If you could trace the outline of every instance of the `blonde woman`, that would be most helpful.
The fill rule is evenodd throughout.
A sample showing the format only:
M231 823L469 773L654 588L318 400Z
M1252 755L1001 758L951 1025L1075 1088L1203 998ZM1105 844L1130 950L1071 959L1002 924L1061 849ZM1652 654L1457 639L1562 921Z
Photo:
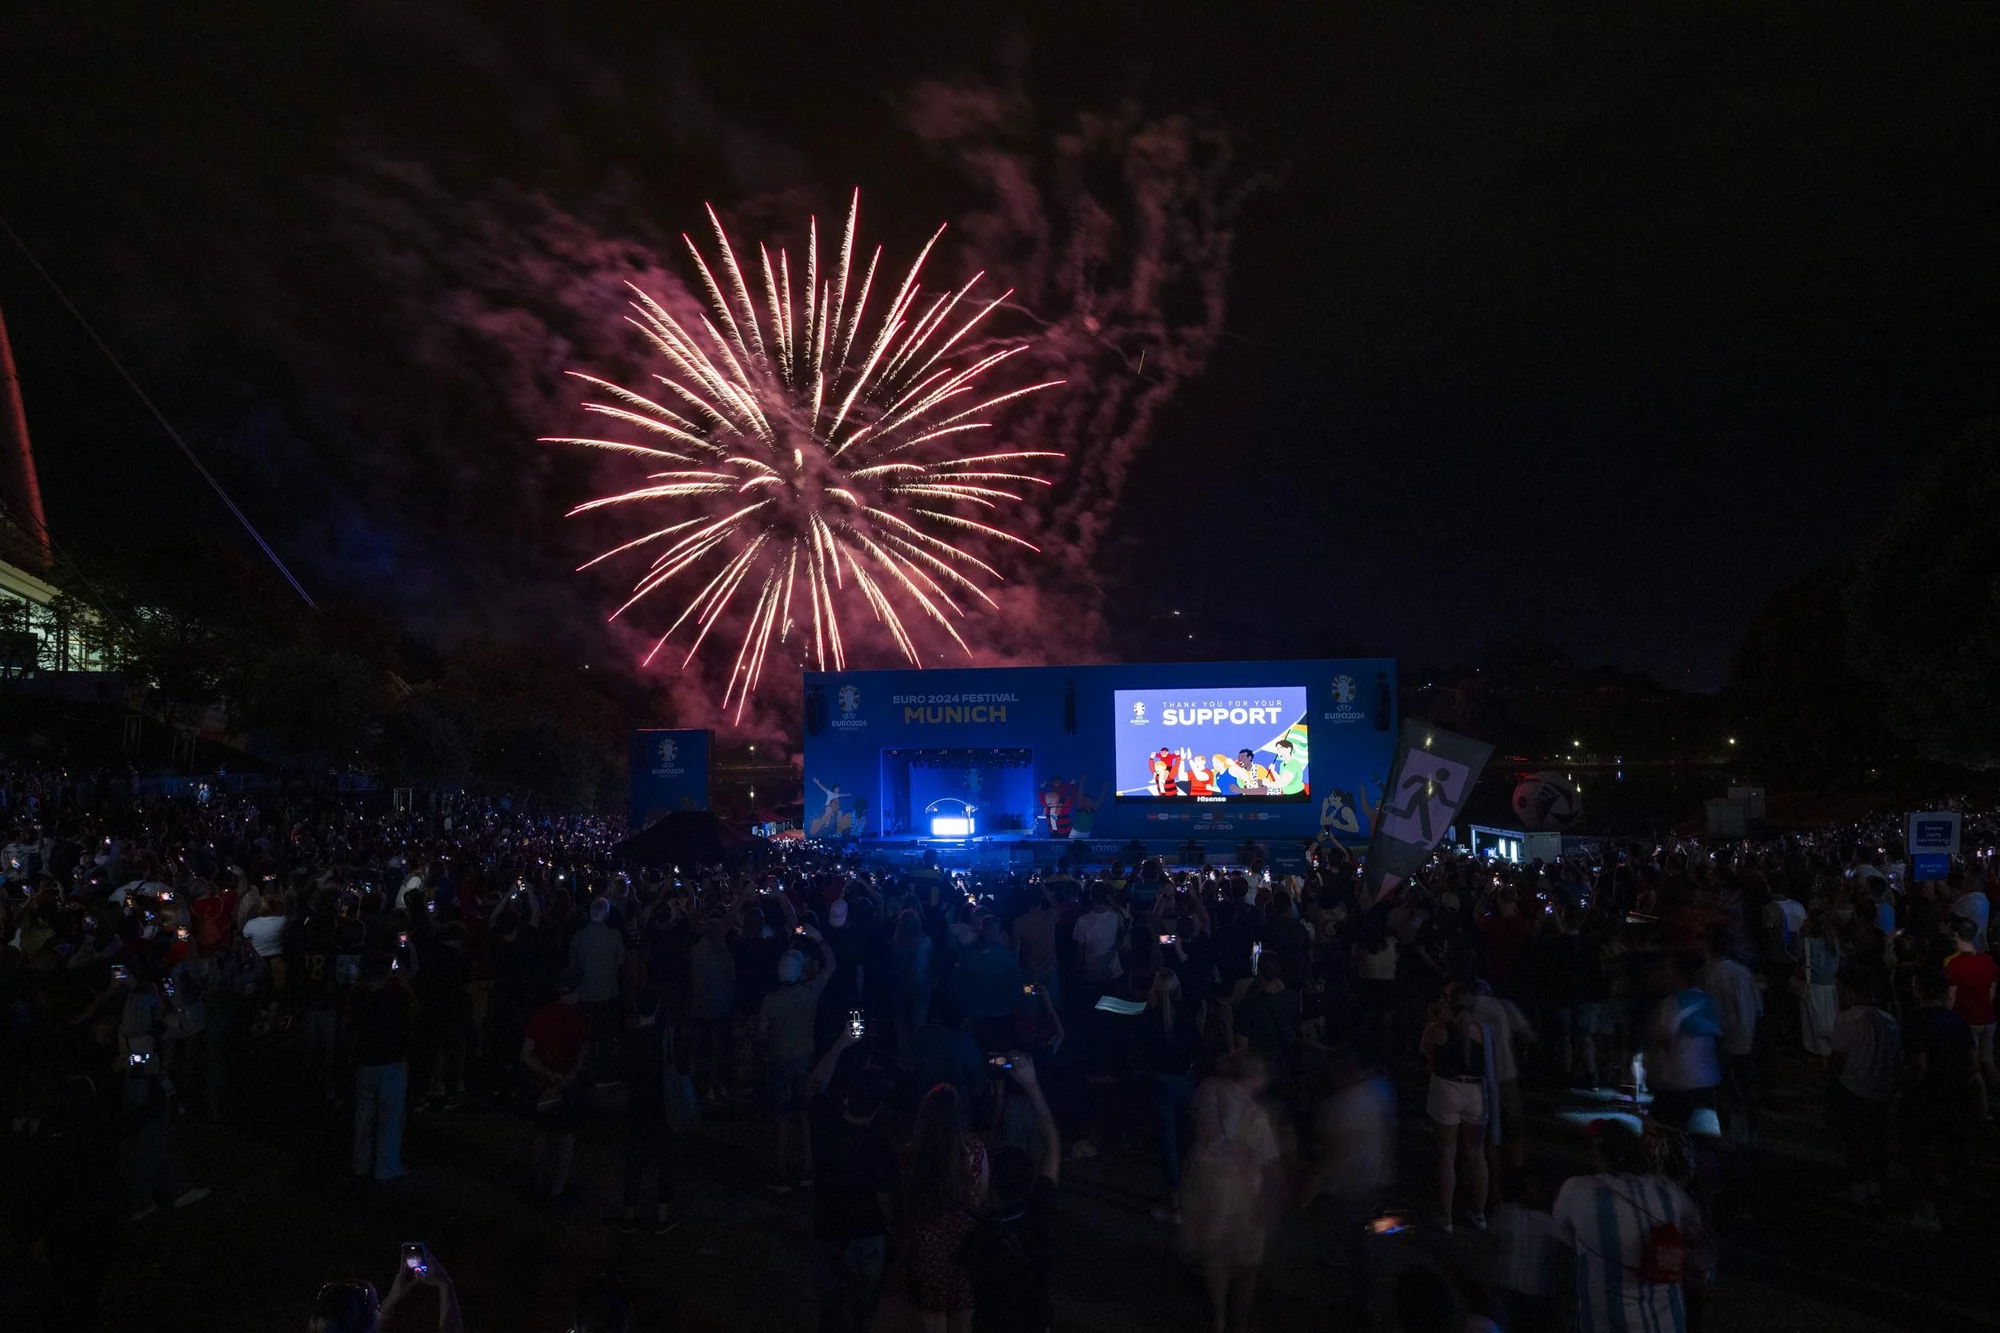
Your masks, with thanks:
M1468 985L1453 983L1432 1010L1420 1044L1430 1068L1427 1112L1436 1129L1439 1224L1447 1233L1452 1230L1459 1177L1462 1171L1470 1203L1470 1219L1475 1229L1485 1231L1489 1177L1484 1145L1485 1131L1494 1110L1489 1092L1493 1065L1491 1028L1477 1020L1474 1010L1475 994Z

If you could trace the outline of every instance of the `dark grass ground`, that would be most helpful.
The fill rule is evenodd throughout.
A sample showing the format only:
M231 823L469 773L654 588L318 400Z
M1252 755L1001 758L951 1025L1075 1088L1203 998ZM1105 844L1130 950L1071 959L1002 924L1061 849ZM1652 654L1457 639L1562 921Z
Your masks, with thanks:
M710 1119L683 1145L678 1224L667 1236L620 1237L609 1225L619 1181L611 1115L599 1118L580 1151L575 1201L555 1207L527 1191L527 1126L513 1117L487 1111L412 1116L405 1149L412 1176L390 1186L360 1185L347 1178L348 1124L337 1112L284 1110L282 1099L237 1126L182 1120L177 1133L189 1178L215 1188L210 1201L128 1227L109 1293L104 1328L169 1333L185 1330L297 1330L314 1289L331 1276L368 1276L386 1289L401 1241L425 1240L454 1274L474 1333L546 1333L567 1328L573 1293L591 1273L611 1268L623 1276L645 1329L809 1329L815 1326L808 1195L765 1192L764 1131L754 1120ZM1948 1215L1945 1236L1923 1236L1846 1205L1813 1101L1813 1074L1789 1061L1769 1149L1733 1159L1715 1328L1809 1331L1996 1326L1995 1138L1980 1140L1959 1179L1969 1194ZM1061 1330L1159 1330L1206 1327L1199 1280L1174 1256L1168 1229L1147 1217L1159 1180L1144 1128L1134 1127L1125 1144L1065 1169L1056 1288ZM1289 1215L1274 1241L1255 1325L1280 1330L1341 1327L1335 1299L1343 1278L1328 1217ZM1580 1123L1599 1104L1571 1095L1537 1103L1535 1151L1553 1179L1583 1164ZM33 1329L39 1270L11 1245L0 1257L0 1330ZM1403 1093L1402 1192L1425 1213L1430 1141L1413 1085ZM1385 1280L1403 1263L1426 1262L1427 1239L1383 1241ZM1462 1231L1449 1242L1458 1261L1478 1266L1486 1239ZM421 1304L399 1328L432 1326Z

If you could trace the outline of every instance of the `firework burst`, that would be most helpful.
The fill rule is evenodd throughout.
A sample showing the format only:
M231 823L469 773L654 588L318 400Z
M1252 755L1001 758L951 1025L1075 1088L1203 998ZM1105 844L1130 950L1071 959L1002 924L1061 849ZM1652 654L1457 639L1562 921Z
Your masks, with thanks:
M708 208L719 265L684 235L709 308L694 322L679 320L635 285L632 322L668 363L657 392L645 393L572 371L611 400L583 407L652 440L552 437L548 442L607 449L666 464L636 487L578 504L571 516L617 505L668 506L673 522L605 551L578 569L633 552L653 554L613 621L662 589L682 594L681 609L643 661L649 664L679 632L691 639L682 666L691 661L734 605L746 616L722 703L740 718L775 648L823 670L846 664L841 604L859 598L912 665L922 665L905 617L928 617L969 654L955 624L971 597L995 605L980 583L1001 573L958 543L969 535L1037 549L981 516L1024 499L1019 487L1051 483L1024 470L1059 452L982 449L995 408L1062 382L1047 381L988 395L981 379L1027 347L991 345L974 334L1008 295L974 297L983 272L955 290L924 292L918 277L943 228L927 242L877 320L868 313L882 254L879 246L853 285L858 190L851 203L832 272L822 269L816 221L810 227L802 272L794 272L787 251L757 247L763 300L756 299L718 217Z

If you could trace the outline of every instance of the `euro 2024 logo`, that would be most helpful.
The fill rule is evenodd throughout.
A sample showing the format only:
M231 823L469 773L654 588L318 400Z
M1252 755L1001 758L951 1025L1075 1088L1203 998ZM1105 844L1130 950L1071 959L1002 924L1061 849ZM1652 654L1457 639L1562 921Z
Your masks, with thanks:
M661 766L665 767L673 765L677 758L678 749L676 740L669 738L662 738L657 745L657 752Z
M1143 701L1135 700L1132 705L1132 715L1130 719L1130 725L1146 725L1148 720L1146 714L1146 707Z
M851 718L858 712L860 697L858 687L852 684L848 684L841 687L837 695L838 705L844 717Z
M1337 705L1350 706L1354 703L1357 691L1356 683L1350 675L1342 674L1334 677L1331 686L1332 694Z

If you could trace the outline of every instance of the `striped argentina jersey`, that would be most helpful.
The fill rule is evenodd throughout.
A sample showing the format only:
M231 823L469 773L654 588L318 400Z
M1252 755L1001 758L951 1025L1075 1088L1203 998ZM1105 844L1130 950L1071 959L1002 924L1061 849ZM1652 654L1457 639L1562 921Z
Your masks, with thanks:
M1678 1227L1686 1243L1690 1266L1703 1228L1695 1203L1677 1184L1653 1175L1600 1174L1570 1178L1562 1187L1552 1208L1553 1240L1574 1249L1578 1333L1685 1333L1688 1327L1682 1285L1646 1283L1642 1275L1643 1254L1652 1228L1670 1222Z

